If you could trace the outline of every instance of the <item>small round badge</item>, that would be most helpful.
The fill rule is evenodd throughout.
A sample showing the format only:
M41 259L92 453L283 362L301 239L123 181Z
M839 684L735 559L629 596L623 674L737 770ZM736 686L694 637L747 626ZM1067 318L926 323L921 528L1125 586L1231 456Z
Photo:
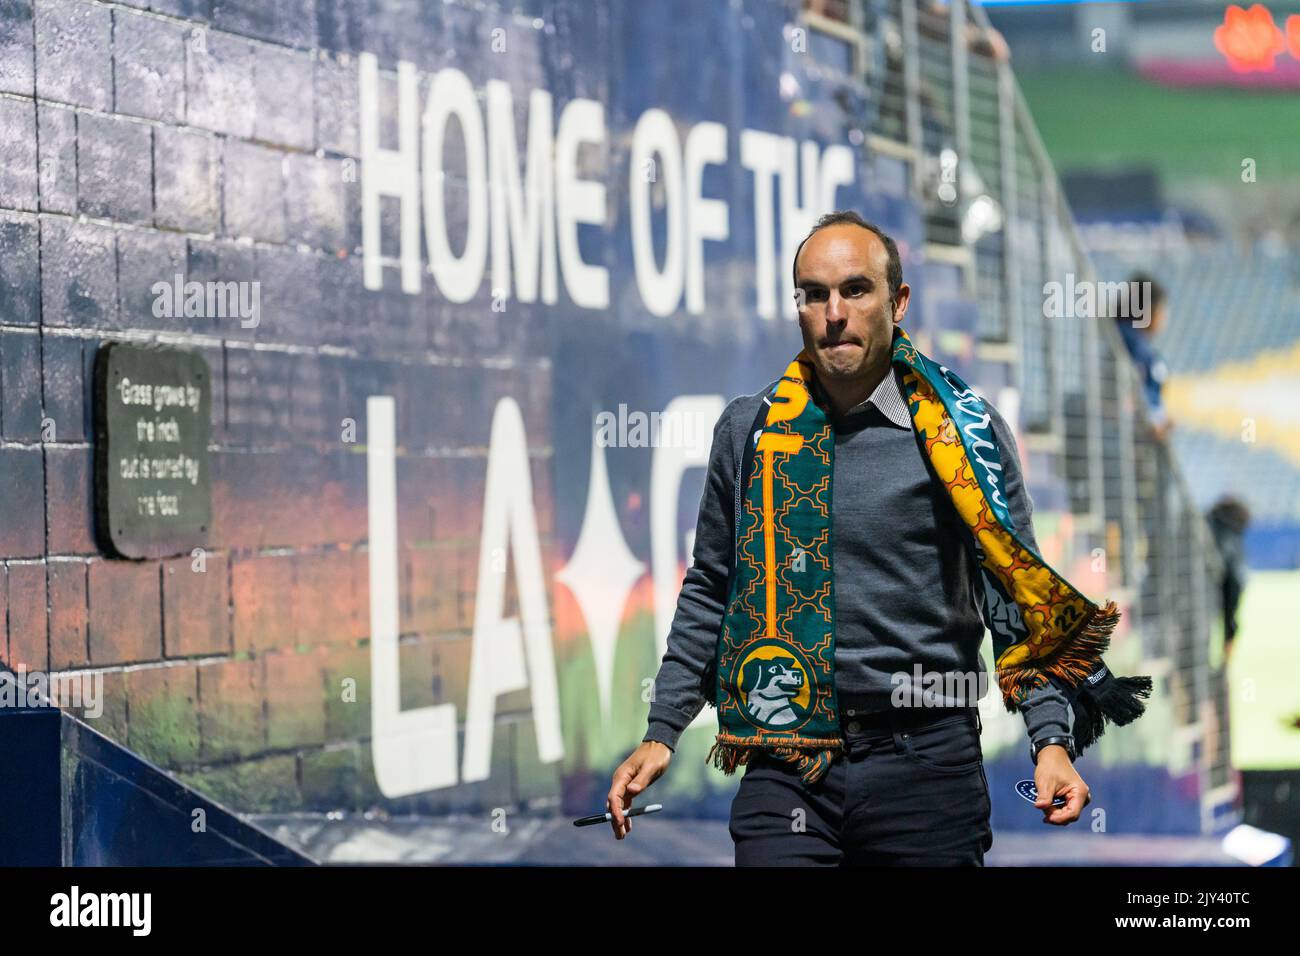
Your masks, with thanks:
M1029 803L1035 804L1038 796L1036 786L1033 780L1020 780L1015 785L1015 791ZM1057 807L1064 806L1067 802L1065 798L1059 796L1054 798L1052 806Z

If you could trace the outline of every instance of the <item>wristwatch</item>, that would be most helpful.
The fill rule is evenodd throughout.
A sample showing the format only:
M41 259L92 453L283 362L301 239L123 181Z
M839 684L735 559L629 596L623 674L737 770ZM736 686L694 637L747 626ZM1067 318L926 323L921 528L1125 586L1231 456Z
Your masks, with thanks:
M1073 762L1077 756L1073 737L1068 735L1062 736L1057 735L1031 742L1030 752L1032 761L1036 765L1039 751L1044 747L1055 744L1066 747L1069 758Z

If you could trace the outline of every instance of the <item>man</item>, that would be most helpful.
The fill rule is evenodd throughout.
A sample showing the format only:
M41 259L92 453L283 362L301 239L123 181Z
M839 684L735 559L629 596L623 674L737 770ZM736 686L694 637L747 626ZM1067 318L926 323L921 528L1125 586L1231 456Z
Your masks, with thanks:
M1247 569L1245 555L1244 534L1250 523L1250 513L1246 504L1232 494L1223 494L1207 513L1207 520L1223 563L1223 569L1220 585L1224 625L1224 649L1226 658L1230 658L1238 628L1237 613L1245 582Z
M1150 426L1155 439L1165 440L1173 426L1162 400L1162 388L1168 377L1168 368L1163 358L1152 342L1164 326L1167 314L1167 296L1163 287L1148 275L1139 272L1129 279L1128 286L1130 290L1128 311L1121 309L1116 317L1119 331L1127 349L1141 376L1143 393L1147 404Z
M901 391L902 374L891 362L891 343L907 312L910 294L894 241L852 211L823 216L795 255L794 276L804 348L815 372L811 395L833 424L834 681L845 751L822 768L805 755L736 748L728 764L748 763L729 822L738 865L797 864L981 865L992 840L975 694L941 694L927 706L893 706L909 700L915 666L925 674L984 675L979 650L985 632L974 593L979 581L961 521L923 454ZM735 529L741 495L736 466L769 390L732 400L717 423L696 530L693 564L686 573L642 744L615 770L607 803L618 840L631 831L624 809L667 769L678 737L706 702L712 661L719 644L737 552ZM1051 684L1028 695L1020 705L1036 755L1035 781L1045 822L1063 826L1076 820L1091 797L1072 763L1071 713L1067 697ZM794 655L774 652L744 661L747 720L776 733L799 701L808 667ZM986 403L1002 450L1006 497L1022 541L1034 547L1030 506L1006 422ZM1064 807L1051 808L1056 795L1067 798Z

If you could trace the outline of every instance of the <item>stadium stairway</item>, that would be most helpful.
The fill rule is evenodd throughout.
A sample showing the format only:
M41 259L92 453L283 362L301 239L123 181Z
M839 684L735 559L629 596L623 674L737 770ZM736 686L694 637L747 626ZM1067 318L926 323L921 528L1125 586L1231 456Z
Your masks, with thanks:
M25 706L0 706L0 751L5 761L0 773L0 866L314 866L311 857L278 841L257 826L179 782L174 777L74 717L25 691L19 697L14 674L0 671L0 700L25 700Z

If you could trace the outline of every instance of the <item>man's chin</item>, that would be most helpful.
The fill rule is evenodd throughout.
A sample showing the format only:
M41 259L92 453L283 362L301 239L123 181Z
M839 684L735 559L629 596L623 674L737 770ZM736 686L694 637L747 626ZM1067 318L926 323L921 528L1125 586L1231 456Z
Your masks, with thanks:
M860 371L863 354L860 348L854 345L843 347L819 350L820 370L823 374L835 378L850 378Z

